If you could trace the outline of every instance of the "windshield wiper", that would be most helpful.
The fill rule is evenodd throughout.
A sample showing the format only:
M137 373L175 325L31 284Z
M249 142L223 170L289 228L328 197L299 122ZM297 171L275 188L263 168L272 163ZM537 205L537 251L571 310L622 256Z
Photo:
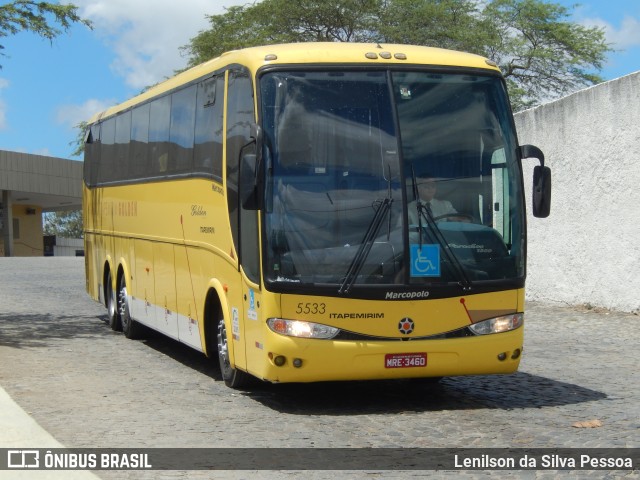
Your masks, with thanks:
M446 258L453 267L457 275L460 284L464 290L470 290L472 285L467 275L463 266L450 247L439 228L428 205L421 201L417 187L417 182L415 172L412 166L412 178L414 195L416 199L420 248L422 248L423 241L422 238L422 219L424 218L435 239L442 249Z
M393 199L388 197L381 200L375 214L353 259L342 283L338 291L341 295L349 292L365 262L366 259L374 243L378 233L383 223L385 216L390 209Z
M341 285L338 291L339 295L348 293L355 282L369 254L385 218L391 207L393 200L391 193L391 182L389 177L388 194L386 198L376 201L378 206L373 218L369 225L362 241L352 261Z

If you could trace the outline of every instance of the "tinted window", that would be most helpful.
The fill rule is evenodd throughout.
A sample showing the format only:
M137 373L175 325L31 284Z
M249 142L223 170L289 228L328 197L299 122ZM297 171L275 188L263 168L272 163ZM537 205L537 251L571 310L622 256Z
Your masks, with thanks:
M222 181L222 159L224 103L224 76L205 80L126 111L92 126L87 133L85 159L85 181L90 185L108 182L168 178L173 175L196 174L216 177Z
M197 88L194 84L193 86L177 92L172 95L171 105L170 152L169 151L170 162L173 167L171 170L175 172L187 172L192 169L193 155L195 113Z
M115 148L115 165L114 180L126 180L129 176L128 167L129 169L129 148L131 128L131 110L116 117Z
M84 180L87 185L95 185L98 181L97 175L100 158L100 124L93 124L88 131L85 144L84 157Z
M149 136L149 119L150 103L134 109L132 115L131 144L131 156L130 173L133 178L143 178L150 175L149 154L148 144Z
M115 148L114 144L116 127L115 122L115 118L110 118L102 123L101 132L101 162L98 171L98 177L100 182L106 182L115 180L114 172L115 168Z
M171 103L171 96L166 96L155 100L151 103L150 108L149 137L149 144L151 168L153 174L167 174L170 168L169 163L169 142Z
M212 174L220 179L222 178L222 145L224 90L224 77L220 76L205 80L198 85L195 138L194 171Z

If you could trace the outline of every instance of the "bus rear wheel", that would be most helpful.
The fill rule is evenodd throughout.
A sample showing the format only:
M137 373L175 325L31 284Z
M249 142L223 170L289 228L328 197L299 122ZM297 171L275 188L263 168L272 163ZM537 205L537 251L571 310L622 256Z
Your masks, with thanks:
M131 317L127 290L123 275L119 276L117 290L117 299L118 315L123 332L126 337L130 339L137 339L140 335L140 330L141 326Z
M218 356L221 374L224 381L227 386L233 388L240 388L246 385L250 381L250 376L244 372L233 368L230 363L229 349L229 345L225 323L223 315L221 313L218 318L217 331L217 346Z
M122 326L118 312L117 295L113 288L113 280L111 271L108 271L106 277L104 290L105 294L105 299L108 315L109 324L112 330L117 331L122 331Z

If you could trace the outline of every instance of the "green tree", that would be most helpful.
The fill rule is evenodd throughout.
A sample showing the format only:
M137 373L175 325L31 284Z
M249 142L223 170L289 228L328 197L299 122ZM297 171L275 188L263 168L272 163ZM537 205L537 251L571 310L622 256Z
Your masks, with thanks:
M507 80L513 103L520 108L533 106L545 99L556 98L586 86L598 83L604 80L596 73L601 70L607 54L612 49L605 41L604 31L600 28L588 27L569 22L569 10L561 5L534 0L492 0L482 12L487 31L493 32L480 52L497 62Z
M215 57L229 50L267 44L318 41L368 42L379 40L376 25L383 3L379 0L265 0L259 3L230 7L224 14L207 16L212 28L201 32L182 48L189 58L189 66L193 66Z
M10 36L22 31L29 31L51 41L69 28L74 23L81 23L91 28L91 22L80 17L77 12L78 8L72 4L60 5L55 3L23 0L15 0L0 6L0 38ZM0 44L0 50L4 50L4 46Z
M600 82L599 72L611 48L605 41L603 29L595 27L586 27L569 21L570 10L561 5L541 0L264 0L258 3L229 8L224 14L208 16L210 28L199 33L183 49L188 56L191 67L229 50L264 44L313 41L351 41L417 44L472 52L492 59L500 66L507 81L514 109L519 110L568 93L582 87Z
M72 211L48 212L43 215L43 231L45 235L54 235L67 238L83 238L83 228L82 211L78 210Z
M77 130L76 138L72 141L68 145L75 148L71 154L73 156L82 156L84 152L85 138L87 134L88 128L88 121L80 121L75 127Z
M379 24L380 39L388 43L424 45L463 51L473 51L477 48L479 39L483 34L484 27L477 11L478 5L477 0L395 0L388 3L382 12Z

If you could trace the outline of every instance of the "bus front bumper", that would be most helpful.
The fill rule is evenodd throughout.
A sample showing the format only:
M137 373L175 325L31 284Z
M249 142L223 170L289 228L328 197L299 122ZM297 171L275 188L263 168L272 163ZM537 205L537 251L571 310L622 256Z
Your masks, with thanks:
M264 343L266 360L260 369L249 372L259 378L272 382L304 382L354 380L389 379L513 373L517 370L523 349L523 326L515 330L502 333L454 339L403 341L340 341L303 339L270 334L269 341Z

